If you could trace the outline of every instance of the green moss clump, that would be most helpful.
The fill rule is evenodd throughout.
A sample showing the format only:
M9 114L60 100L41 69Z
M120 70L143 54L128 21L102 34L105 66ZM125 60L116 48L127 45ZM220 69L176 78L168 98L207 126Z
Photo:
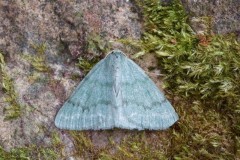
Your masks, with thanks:
M53 132L51 135L52 140L52 144L49 146L47 146L32 144L28 146L16 148L11 149L10 151L5 151L0 145L0 160L27 160L34 159L55 160L60 158L61 156L62 145L59 138L57 133Z
M181 116L177 126L172 130L171 137L171 149L167 152L167 156L177 160L194 159L232 159L236 158L234 151L235 144L233 137L231 122L227 116L223 116L218 112L214 108L206 109L202 107L200 102L196 101L190 105L186 102L177 102L175 105L178 113Z
M132 131L126 132L126 136L122 139L120 143L116 143L113 139L112 134L111 136L112 131L108 130L110 131L98 131L100 132L104 132L104 134L109 135L108 141L106 146L101 148L94 146L94 145L90 137L89 132L83 132L71 131L70 134L74 140L74 142L76 150L75 156L80 157L84 159L97 159L110 160L137 159L160 159L158 158L164 159L162 160L167 159L165 155L164 151L162 147L163 143L162 144L160 144L154 140L153 140L148 136L152 134L150 132L150 134L144 131L139 132L135 131L131 132ZM161 134L160 132L160 136L157 132L155 136L156 136L159 141ZM165 141L164 144L166 143L166 147L169 142Z
M82 71L83 69L84 74L88 73L92 68L99 60L98 58L94 58L90 60L85 59L81 57L78 58L78 63L77 61L76 66L78 66Z
M94 152L94 148L92 143L88 136L83 132L71 131L69 132L71 136L74 140L74 146L75 144L76 153L74 153L78 156L94 159L98 153L96 152Z
M107 42L102 39L101 36L94 34L90 34L87 38L86 46L85 47L85 51L84 55L79 57L78 60L78 62L76 64L85 74L89 72L92 68L100 59L105 53L109 52L110 48L110 43Z
M184 98L197 100L201 99L203 102L210 103L214 106L235 108L235 104L239 104L240 86L238 82L240 70L240 58L239 54L240 50L240 44L238 43L233 35L224 36L218 35L196 35L192 32L191 28L187 23L187 17L180 2L178 1L174 1L171 6L162 6L159 1L153 0L149 1L139 1L138 3L142 5L144 17L145 17L145 27L146 31L138 46L142 53L153 53L159 57L159 64L165 74L165 88Z
M111 46L110 43L103 39L101 36L94 33L90 34L87 38L87 44L86 51L91 54L99 55L104 54L108 52L109 52Z
M24 58L29 61L33 68L38 71L41 72L49 72L50 70L50 69L46 62L46 56L45 54L47 47L45 43L43 43L39 45L33 44L30 46L35 50L36 54L34 56L30 55L24 55Z
M54 149L50 147L46 147L34 145L28 147L16 148L12 149L8 152L4 150L4 149L0 147L0 160L21 160L38 159L50 159L54 160L59 158L59 156L60 156L58 152L54 151Z
M112 143L113 146L117 146L116 149L116 151L114 155L111 156L114 157L119 157L115 159L126 159L124 158L131 159L160 159L164 160L167 159L167 158L164 152L164 147L161 146L163 145L167 145L168 142L162 142L161 141L160 135L157 133L155 135L160 144L160 141L161 143L161 145L157 143L148 136L154 133L150 133L150 134L146 131L142 131L140 132L136 132L127 136L122 140L120 144L118 144Z
M8 106L4 108L5 118L3 119L8 120L12 120L17 118L21 116L21 108L22 108L18 101L18 96L16 92L15 93L14 85L12 80L5 69L5 62L4 57L2 53L0 53L0 63L1 85L2 88L4 93L4 100L8 105Z

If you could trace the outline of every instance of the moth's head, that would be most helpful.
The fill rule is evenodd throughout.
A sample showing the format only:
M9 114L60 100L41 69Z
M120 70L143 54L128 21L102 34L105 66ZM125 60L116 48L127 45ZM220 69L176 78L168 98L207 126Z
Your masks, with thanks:
M118 50L114 50L110 52L108 56L110 56L116 58L125 57L125 55L122 51Z

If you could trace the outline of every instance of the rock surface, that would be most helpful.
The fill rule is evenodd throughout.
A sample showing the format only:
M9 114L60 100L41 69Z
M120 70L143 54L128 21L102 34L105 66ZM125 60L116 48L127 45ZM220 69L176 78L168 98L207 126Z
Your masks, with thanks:
M209 17L211 22L210 22L212 26L211 29L216 33L224 34L232 32L239 32L240 28L240 1L238 0L187 0L182 0L183 4L184 4L186 9L189 13L191 17L196 19L196 17L200 18L204 18ZM198 30L199 26L201 29L201 23L198 23L198 25L193 26L195 30Z

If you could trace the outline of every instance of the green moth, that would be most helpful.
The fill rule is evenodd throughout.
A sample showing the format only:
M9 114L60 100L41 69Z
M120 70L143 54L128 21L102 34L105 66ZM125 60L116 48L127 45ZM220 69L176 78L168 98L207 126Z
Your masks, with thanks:
M114 50L98 63L93 68L77 87L75 90L56 115L55 122L56 127L63 129L74 130L100 130L116 128L144 130L144 129L153 130L162 130L168 128L178 120L178 116L173 107L154 83L137 64L128 58L119 50Z

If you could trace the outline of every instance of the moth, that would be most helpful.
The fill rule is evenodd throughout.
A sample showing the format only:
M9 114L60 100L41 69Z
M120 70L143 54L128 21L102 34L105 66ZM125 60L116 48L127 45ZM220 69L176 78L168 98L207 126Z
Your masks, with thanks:
M119 50L114 50L103 59L95 65L92 69L80 83L72 94L57 113L55 120L56 127L69 130L102 130L115 128L145 130L145 129L152 130L163 130L168 128L176 122L179 118L173 107L154 83L137 64L127 57L124 53Z

